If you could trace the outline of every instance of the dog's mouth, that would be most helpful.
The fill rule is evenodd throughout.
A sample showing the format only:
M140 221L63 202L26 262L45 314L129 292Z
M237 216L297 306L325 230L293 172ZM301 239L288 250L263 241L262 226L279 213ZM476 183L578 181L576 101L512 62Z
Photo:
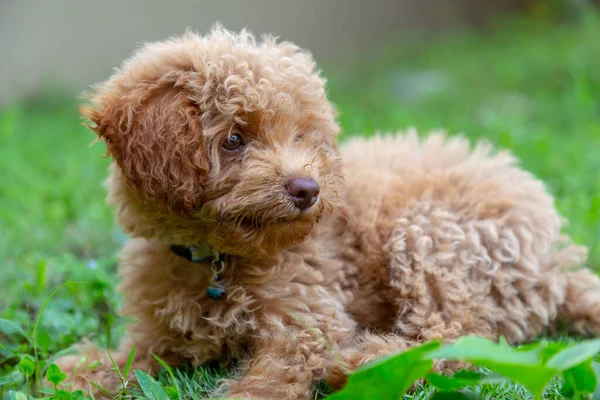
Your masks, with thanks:
M226 253L244 256L249 256L255 253L266 254L272 254L299 242L308 235L328 208L320 202L310 209L302 210L296 210L286 206L263 207L259 210L255 209L227 213L226 210L214 215L212 232L209 236L209 241L213 247L217 248Z
M325 209L321 204L317 204L309 209L300 211L294 210L287 212L279 212L274 215L264 214L248 215L250 214L224 215L219 219L224 223L231 225L238 226L242 228L257 230L273 228L274 229L285 229L284 226L289 225L290 227L315 223L319 221Z
M291 215L272 218L264 218L252 216L246 216L238 218L234 218L237 224L243 227L257 229L262 229L270 227L275 227L283 225L293 225L311 223L319 220L320 215L315 217L305 214L299 215Z

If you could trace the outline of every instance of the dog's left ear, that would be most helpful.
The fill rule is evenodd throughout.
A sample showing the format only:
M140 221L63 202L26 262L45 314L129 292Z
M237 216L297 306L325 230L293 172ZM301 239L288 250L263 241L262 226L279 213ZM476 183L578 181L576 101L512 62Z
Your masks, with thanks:
M145 200L149 200L164 210L177 212L186 215L200 203L203 190L209 167L202 135L198 107L191 101L187 92L181 83L182 79L159 79L155 82L142 81L124 84L113 79L95 88L95 92L88 96L91 101L90 105L80 107L83 116L92 122L89 126L99 137L105 140L108 151L131 187Z

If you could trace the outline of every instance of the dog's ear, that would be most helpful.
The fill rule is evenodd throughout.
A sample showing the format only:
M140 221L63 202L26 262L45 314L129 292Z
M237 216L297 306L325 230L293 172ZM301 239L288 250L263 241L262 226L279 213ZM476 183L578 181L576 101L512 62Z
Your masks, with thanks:
M80 107L80 112L92 123L88 126L101 138L105 140L107 149L129 184L145 199L150 200L163 209L187 215L200 202L209 166L203 141L198 108L189 98L186 90L177 83L154 83L142 82L128 88L110 81L103 85L96 87L96 92L88 96L91 101L90 105Z

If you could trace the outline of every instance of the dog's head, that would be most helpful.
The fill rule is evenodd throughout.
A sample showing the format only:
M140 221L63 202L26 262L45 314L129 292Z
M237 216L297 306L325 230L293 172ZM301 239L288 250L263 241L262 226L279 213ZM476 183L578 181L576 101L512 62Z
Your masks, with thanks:
M325 94L324 79L320 77L311 56L290 43L278 43L270 37L259 43L248 33L234 34L217 27L205 38L188 32L182 37L144 46L105 83L95 86L88 105L81 107L83 115L91 121L90 127L104 140L115 164L108 182L110 201L118 206L120 221L126 232L136 236L157 237L165 242L189 245L207 244L220 251L240 255L275 252L298 242L308 234L322 214L332 210L342 190L339 159L334 138L339 129L335 121L335 113Z

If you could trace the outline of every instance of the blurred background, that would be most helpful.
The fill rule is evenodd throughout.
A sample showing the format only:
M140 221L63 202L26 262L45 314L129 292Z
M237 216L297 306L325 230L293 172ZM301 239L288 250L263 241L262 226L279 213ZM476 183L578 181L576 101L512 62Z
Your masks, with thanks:
M293 1L259 0L250 1L236 0L212 1L184 0L173 1L149 0L86 2L71 0L39 1L33 0L4 0L0 5L0 49L2 56L2 67L0 71L0 104L6 104L15 99L35 92L46 79L69 90L79 91L91 83L106 78L114 67L130 54L140 42L155 40L182 33L187 26L199 32L207 32L216 21L222 22L226 28L236 31L246 27L256 34L273 33L312 51L316 58L322 62L339 61L352 54L369 53L401 35L425 35L462 24L481 27L500 14L532 8L534 0L505 0L495 1L465 0L375 0L367 2L363 0L315 0Z
M108 165L103 144L89 145L95 137L83 127L77 109L79 93L93 83L106 79L124 58L128 57L139 43L182 33L188 27L204 33L218 20L232 31L247 27L256 34L269 32L312 51L329 82L329 96L339 110L343 137L400 131L415 125L423 135L433 129L446 129L450 135L462 134L474 140L487 140L518 155L524 167L545 181L567 223L564 231L590 250L589 266L600 268L600 20L596 1L576 0L327 0L279 1L275 0L161 1L0 0L0 294L0 372L11 370L19 358L15 355L32 352L31 345L18 338L16 327L28 333L49 295L66 282L80 282L63 287L45 309L38 332L38 354L51 354L85 337L110 345L115 343L123 326L116 317L119 298L114 294L116 254L125 238L115 224L112 211L105 206L102 184Z

